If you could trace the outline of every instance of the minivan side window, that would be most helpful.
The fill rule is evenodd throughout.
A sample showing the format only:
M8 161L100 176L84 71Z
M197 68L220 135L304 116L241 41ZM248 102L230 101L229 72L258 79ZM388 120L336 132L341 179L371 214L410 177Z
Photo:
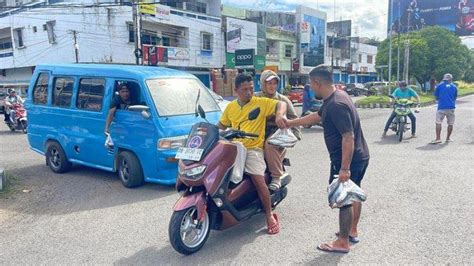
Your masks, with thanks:
M104 95L105 87L105 79L89 78L84 78L80 80L76 106L79 109L94 111L100 111L102 108L102 103Z
M50 74L42 72L38 77L33 91L33 103L36 104L40 104L44 105L47 104L48 92L48 87L49 75Z
M53 88L53 106L62 107L70 107L74 82L74 78L70 77L58 77L54 79Z

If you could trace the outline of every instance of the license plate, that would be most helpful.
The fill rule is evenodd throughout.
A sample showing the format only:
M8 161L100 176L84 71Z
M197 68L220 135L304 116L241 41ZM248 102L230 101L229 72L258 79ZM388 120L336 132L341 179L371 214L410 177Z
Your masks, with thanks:
M180 148L179 148L175 157L176 159L189 160L196 161L200 161L203 153L204 149L194 148L186 148L182 147Z

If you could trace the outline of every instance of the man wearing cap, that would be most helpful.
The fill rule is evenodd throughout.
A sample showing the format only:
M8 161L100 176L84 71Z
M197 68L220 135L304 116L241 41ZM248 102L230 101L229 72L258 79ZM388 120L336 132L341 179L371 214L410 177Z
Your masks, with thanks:
M436 116L436 139L431 142L431 144L438 144L442 142L441 138L442 122L446 116L448 125L447 132L446 143L452 142L451 136L455 119L455 104L457 97L457 89L456 85L452 83L453 76L449 73L444 75L443 80L436 88L434 95L438 102L438 106Z
M261 91L255 95L258 97L264 97L284 102L287 104L287 118L291 120L298 118L292 102L285 96L281 94L277 91L280 79L276 73L270 70L266 70L261 73L260 82ZM287 149L270 144L266 141L265 143L264 150L265 159L267 163L272 179L272 180L268 188L274 191L280 190L281 182L281 178L285 173L283 167L283 162ZM275 114L267 118L265 133L265 138L266 140L279 129L275 121ZM300 141L302 137L301 131L297 128L292 128L293 133Z
M407 83L404 81L400 81L399 84L399 88L396 89L392 94L393 97L397 99L407 99L416 98L417 102L418 106L420 104L420 100L419 96L416 91L412 89L407 87ZM411 113L408 115L411 121L412 126L411 127L412 134L411 137L414 138L416 137L416 118L413 113ZM382 137L386 137L387 132L393 120L396 116L396 113L393 111L390 116L386 123Z

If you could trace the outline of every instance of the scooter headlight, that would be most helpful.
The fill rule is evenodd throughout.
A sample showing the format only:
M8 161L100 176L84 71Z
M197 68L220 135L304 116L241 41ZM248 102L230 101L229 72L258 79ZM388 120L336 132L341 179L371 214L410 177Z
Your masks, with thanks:
M201 165L193 168L187 169L179 173L183 176L190 179L197 179L202 175L206 168L206 166L205 165Z

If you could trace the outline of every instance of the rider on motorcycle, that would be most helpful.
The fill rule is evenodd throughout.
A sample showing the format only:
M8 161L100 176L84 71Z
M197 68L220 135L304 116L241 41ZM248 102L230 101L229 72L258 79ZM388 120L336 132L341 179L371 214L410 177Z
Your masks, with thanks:
M16 118L15 117L15 110L13 110L13 106L14 104L18 104L22 105L24 101L23 100L20 96L17 95L15 89L12 88L8 90L9 94L10 95L5 98L5 106L6 108L4 114L4 121L7 123L11 122L10 121L10 117Z
M396 89L392 94L392 96L396 99L406 99L417 98L417 103L419 107L420 101L420 100L419 96L416 91L412 89L407 87L407 83L404 81L399 81L399 88ZM393 110L389 118L386 123L382 137L386 137L387 132L393 120L396 116L395 110L394 112ZM412 133L411 137L414 138L416 137L416 118L413 113L411 113L408 115L411 121L412 125L411 127ZM392 101L391 98L390 101Z

